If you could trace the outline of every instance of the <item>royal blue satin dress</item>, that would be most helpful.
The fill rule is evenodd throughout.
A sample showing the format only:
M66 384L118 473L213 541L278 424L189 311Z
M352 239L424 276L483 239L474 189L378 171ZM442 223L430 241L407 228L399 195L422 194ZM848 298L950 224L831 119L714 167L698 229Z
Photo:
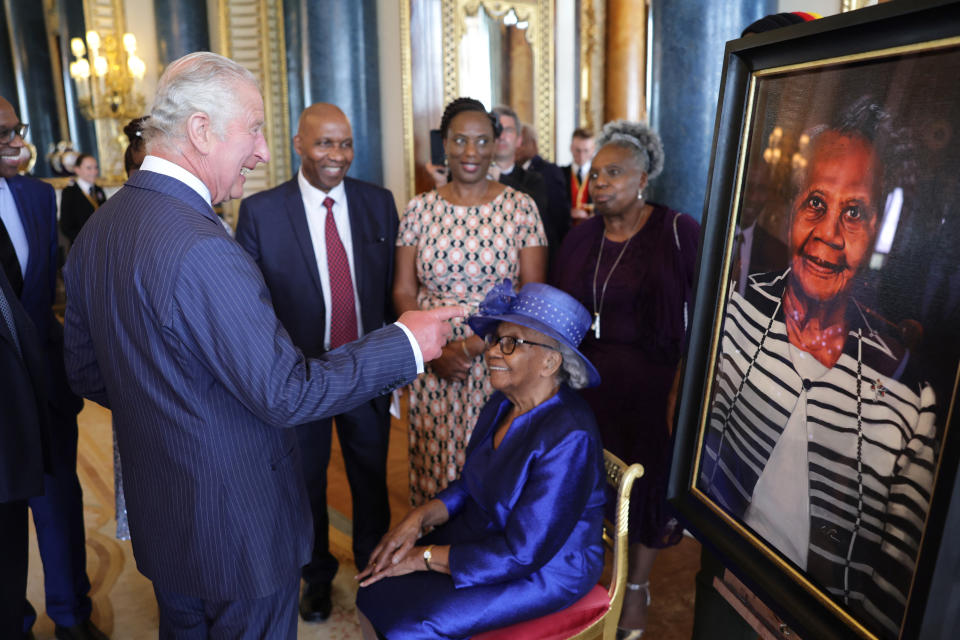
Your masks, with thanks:
M450 544L450 575L424 571L386 579L358 591L357 606L388 640L468 638L476 633L544 615L573 604L596 584L603 569L602 522L605 492L601 441L592 412L580 395L563 385L555 396L516 419L497 449L492 448L493 433L512 405L501 392L496 392L482 409L466 452L466 461L460 478L439 494L450 515L448 522L421 539L417 544Z

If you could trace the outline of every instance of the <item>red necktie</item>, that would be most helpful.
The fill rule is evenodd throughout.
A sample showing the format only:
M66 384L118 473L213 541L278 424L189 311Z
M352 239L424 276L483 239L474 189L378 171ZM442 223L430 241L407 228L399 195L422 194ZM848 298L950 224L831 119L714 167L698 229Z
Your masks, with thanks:
M327 197L323 203L327 210L325 225L326 250L330 289L331 307L330 324L330 349L334 349L357 339L358 335L354 292L347 255L337 230L333 214L334 199Z

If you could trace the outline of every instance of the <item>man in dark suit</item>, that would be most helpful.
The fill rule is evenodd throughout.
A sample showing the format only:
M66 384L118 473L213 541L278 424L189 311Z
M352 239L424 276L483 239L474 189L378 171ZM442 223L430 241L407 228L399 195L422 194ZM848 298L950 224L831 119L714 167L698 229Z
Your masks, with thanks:
M9 282L4 269L0 269L0 388L4 389L0 396L0 564L3 568L0 572L0 638L18 638L24 636L23 629L24 604L27 584L28 544L28 499L42 494L44 489L44 432L46 403L42 353L39 339L33 326ZM0 139L5 133L0 128Z
M71 392L66 380L63 362L63 328L52 311L58 266L55 194L52 187L38 180L18 175L15 160L24 144L18 116L9 102L0 96L0 207L0 254L7 277L32 321L40 338L46 370L44 391L49 403L50 439L50 465L44 477L44 495L31 498L29 504L34 520L43 567L47 614L55 621L57 638L106 638L90 621L92 606L89 596L90 585L86 572L85 536L81 487L76 472L78 434L77 415L83 402ZM24 600L23 630L28 632L36 618L34 608Z
M315 359L305 358L276 317L269 292L255 261L225 232L211 205L242 196L246 173L270 158L263 132L264 108L255 78L239 64L209 52L196 52L172 62L159 80L151 114L143 132L148 153L140 169L84 226L67 261L66 361L71 383L79 393L111 408L121 457L131 538L138 569L152 581L158 603L161 638L196 637L295 638L300 569L310 559L313 531L294 425L337 415L411 381L427 361L437 356L451 330L445 320L463 313L458 308L404 314L394 323Z
M546 229L548 221L545 217L548 201L546 184L540 175L526 170L516 162L517 151L522 141L520 122L516 114L510 107L501 105L492 110L497 116L502 127L502 131L495 144L494 159L489 168L490 176L502 183L528 195L534 200L543 222L549 239L552 231Z
M565 190L566 186L563 171L555 164L546 160L539 155L537 135L533 127L525 124L522 127L522 140L517 152L517 163L524 169L538 174L543 178L547 193L546 211L540 213L548 236L550 263L570 227L570 217L571 209L569 199Z
M346 177L354 155L351 125L341 109L329 104L315 104L303 111L293 145L303 164L295 179L244 200L240 209L236 238L258 264L269 289L276 315L306 357L315 357L393 321L391 298L394 246L399 218L392 194L383 188ZM381 396L335 417L353 501L353 550L357 568L363 569L371 552L390 525L390 514L386 480L386 467L390 421L388 396ZM301 570L305 584L300 606L301 616L308 621L326 620L331 611L330 590L339 563L330 552L326 493L333 420L329 418L296 427L303 460L303 470L313 515L314 543L310 562ZM337 251L343 251L349 267L340 274L336 265Z
M572 223L576 224L592 216L592 207L587 184L591 162L595 152L595 137L591 130L584 128L577 128L572 135L571 144L572 164L560 167L564 174L566 186L565 191L570 200Z
M738 226L734 240L732 277L735 288L741 295L745 295L749 281L749 274L782 271L788 266L790 252L785 241L768 231L766 227L775 216L771 213L776 209L783 210L783 203L790 198L784 192L785 185L777 183L771 166L758 157L749 164Z
M74 170L76 177L75 181L63 189L61 195L59 227L70 243L74 241L82 227L99 206L107 200L102 188L94 183L100 172L96 158L89 154L83 152L77 158Z

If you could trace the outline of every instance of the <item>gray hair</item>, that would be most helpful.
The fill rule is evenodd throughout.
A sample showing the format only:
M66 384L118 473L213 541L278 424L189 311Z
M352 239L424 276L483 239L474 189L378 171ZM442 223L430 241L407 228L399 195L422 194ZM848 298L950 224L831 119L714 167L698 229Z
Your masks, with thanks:
M582 360L575 352L566 345L557 341L557 349L562 357L562 362L561 367L557 374L561 382L573 389L581 389L586 387L589 381L587 369Z
M915 170L912 146L908 131L894 126L892 115L872 96L866 95L858 98L834 116L833 121L813 126L805 132L809 139L799 152L805 161L792 170L790 200L791 204L807 184L810 161L822 135L831 132L851 137L858 137L869 143L879 163L874 181L873 204L877 207L878 223L884 212L884 199L897 186L913 185L915 181Z
M597 142L597 148L601 148L608 144L631 150L641 168L647 175L648 180L652 180L662 172L664 164L664 152L662 143L658 134L645 123L622 120L617 120L605 124Z
M490 111L498 116L498 121L500 116L510 116L514 121L517 132L521 134L522 124L515 111L510 107L506 105L498 105Z
M229 122L237 115L238 101L231 99L236 92L239 82L259 87L257 80L250 71L234 61L211 52L195 52L179 58L169 65L159 80L149 119L145 121L142 136L148 146L168 140L186 137L185 125L189 117L199 111L208 115L215 134L222 137Z

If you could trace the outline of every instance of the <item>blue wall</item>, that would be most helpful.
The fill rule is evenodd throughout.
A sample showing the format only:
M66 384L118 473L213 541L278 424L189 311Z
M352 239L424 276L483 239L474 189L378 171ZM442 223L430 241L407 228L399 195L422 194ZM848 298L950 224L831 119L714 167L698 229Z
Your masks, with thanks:
M1 87L6 97L13 105L21 121L31 125L26 138L36 146L38 158L33 175L47 177L52 175L52 171L45 157L52 145L66 134L61 131L53 82L61 81L53 75L50 51L47 40L43 6L41 2L7 2L4 26L5 31L9 25L16 25L7 44L7 49L0 52L0 59L4 67L10 65L10 71L17 72L12 60L19 60L22 67L21 85L13 92L5 86ZM0 82L9 83L9 71L0 72ZM19 101L25 98L25 106Z
M700 220L703 211L725 44L727 40L739 38L744 28L761 17L778 11L776 0L652 0L651 6L653 43L651 49L652 86L649 98L650 125L661 135L666 153L665 170L649 187L648 198L689 214Z
M210 51L209 27L206 2L199 0L154 0L154 10L159 63L163 66L187 54L197 51Z
M350 176L379 184L383 181L380 106L377 18L376 0L331 0L321 3L304 0L284 0L291 130L294 135L302 108L316 102L328 102L338 105L351 121L354 137L355 157L349 172ZM294 154L292 167L299 168L299 161Z

